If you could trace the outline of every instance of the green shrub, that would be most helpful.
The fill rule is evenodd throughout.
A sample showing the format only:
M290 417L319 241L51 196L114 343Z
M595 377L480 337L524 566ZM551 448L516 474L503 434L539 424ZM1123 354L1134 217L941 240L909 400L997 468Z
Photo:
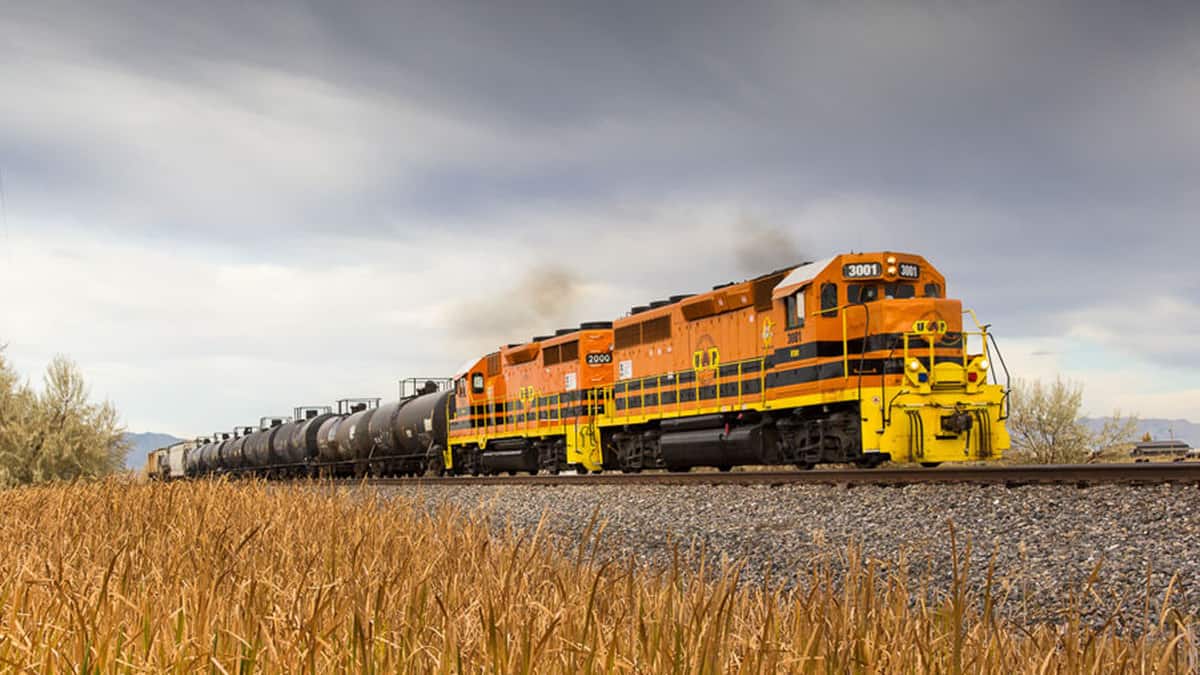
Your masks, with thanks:
M58 356L48 365L40 393L21 381L0 350L0 485L4 486L101 476L122 470L128 448L116 410L108 401L99 404L90 402L87 387L77 366L66 357Z

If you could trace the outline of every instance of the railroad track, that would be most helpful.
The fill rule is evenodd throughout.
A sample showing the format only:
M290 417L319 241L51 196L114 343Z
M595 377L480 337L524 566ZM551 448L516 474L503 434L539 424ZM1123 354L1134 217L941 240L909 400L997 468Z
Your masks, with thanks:
M580 475L463 476L432 478L371 478L344 483L377 486L402 485L455 486L583 486L606 485L765 485L813 484L840 485L901 485L925 483L965 483L1017 485L1056 484L1083 486L1102 484L1155 484L1176 482L1200 484L1200 463L1138 463L1124 464L978 466L945 466L936 468L828 469L805 471L771 471L621 474L615 473Z

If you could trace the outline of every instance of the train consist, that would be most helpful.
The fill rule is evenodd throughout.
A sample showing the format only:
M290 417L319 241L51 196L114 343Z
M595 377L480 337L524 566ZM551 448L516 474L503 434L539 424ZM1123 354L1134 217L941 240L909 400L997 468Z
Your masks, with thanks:
M873 467L890 460L926 464L997 459L1010 446L1006 429L1008 381L997 374L993 358L1004 368L994 338L957 299L947 298L945 278L920 255L883 252L847 254L780 270L697 294L676 296L633 308L628 315L611 322L592 322L505 346L468 362L450 379L407 380L399 400L380 405L379 399L346 399L333 407L299 407L293 415L261 418L261 423L155 451L148 460L148 473L160 479L228 474L265 476L469 474L662 469L677 471L703 466L727 470L738 465L790 465L805 469L827 462ZM964 330L964 317L972 320L974 330Z

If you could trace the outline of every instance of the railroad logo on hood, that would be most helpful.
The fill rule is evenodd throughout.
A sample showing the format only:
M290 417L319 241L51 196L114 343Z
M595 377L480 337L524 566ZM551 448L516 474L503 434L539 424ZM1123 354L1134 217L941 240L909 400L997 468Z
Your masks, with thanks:
M948 330L948 324L937 312L929 312L923 317L917 320L913 323L912 332L924 335L940 335L945 334Z

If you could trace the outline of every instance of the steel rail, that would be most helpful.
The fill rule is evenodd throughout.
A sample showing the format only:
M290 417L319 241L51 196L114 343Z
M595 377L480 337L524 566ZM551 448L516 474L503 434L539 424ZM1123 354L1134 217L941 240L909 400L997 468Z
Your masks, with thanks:
M1102 484L1123 484L1200 483L1200 463L1138 463L1122 464L972 466L957 465L932 468L847 469L822 469L818 470L672 473L652 472L633 474L612 473L581 475L462 476L442 477L342 479L339 484L378 486L411 485L434 486L583 486L606 485L770 485L814 484L837 485L901 485L931 483L1028 485L1033 484L1069 484L1079 486Z

